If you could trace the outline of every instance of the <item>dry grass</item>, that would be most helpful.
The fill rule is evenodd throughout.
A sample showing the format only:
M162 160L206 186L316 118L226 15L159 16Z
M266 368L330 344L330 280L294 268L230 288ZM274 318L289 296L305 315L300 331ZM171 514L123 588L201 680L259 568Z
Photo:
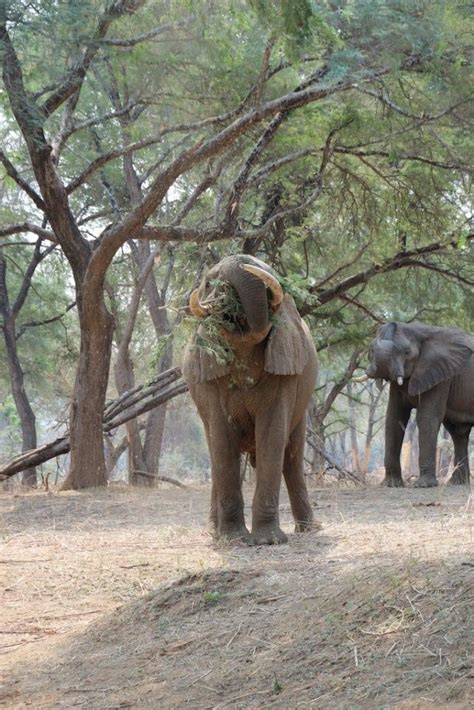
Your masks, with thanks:
M214 543L206 532L208 488L196 486L185 491L166 486L152 492L117 490L77 494L2 496L3 534L0 573L7 582L0 625L1 660L6 680L1 706L116 708L120 707L201 708L467 708L472 706L474 577L472 509L465 490L327 489L312 492L317 517L324 523L323 532L291 537L289 546L256 548ZM286 497L282 502L283 528L291 531L291 518Z

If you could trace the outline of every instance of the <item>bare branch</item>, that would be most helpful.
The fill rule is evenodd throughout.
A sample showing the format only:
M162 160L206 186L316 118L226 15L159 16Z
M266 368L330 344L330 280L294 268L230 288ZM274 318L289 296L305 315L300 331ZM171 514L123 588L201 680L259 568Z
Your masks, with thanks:
M422 123L434 122L455 111L459 107L473 101L474 99L474 95L460 101L437 114L431 116L427 114L423 113L419 115L413 113L399 106L392 101L387 94L382 91L373 91L369 89L357 87L359 92L377 99L379 101L393 111L405 117L416 120L417 122Z
M467 163L457 162L447 163L411 153L403 153L396 156L398 162L406 160L424 163L436 167L449 170L457 169L461 169L472 172L472 167ZM373 156L379 157L390 158L391 154L387 151L378 150L366 151L359 150L339 145L333 149L335 153L346 154L352 155L361 159ZM374 165L368 165L375 171ZM385 179L387 177L380 175Z
M24 304L31 286L32 278L37 267L44 259L44 258L56 248L56 244L52 244L46 248L42 253L41 248L42 241L40 237L35 246L34 252L23 277L21 285L14 304L11 310L13 319L15 319L20 311Z
M162 25L147 32L132 38L127 39L117 38L105 38L99 41L102 46L111 46L125 48L133 47L140 43L153 39L165 33L184 27L189 22L189 18L185 18L175 23L170 23Z
M45 205L40 195L21 177L16 169L6 156L3 151L0 151L0 160L4 167L7 173L16 183L32 200L39 209L44 212L45 210Z
M23 335L27 328L33 327L37 327L50 324L58 321L62 319L70 310L76 306L76 300L66 307L66 309L61 313L53 317L40 321L31 321L23 323L19 328L16 336L17 340Z
M343 280L334 286L326 289L320 289L319 285L313 286L309 291L318 296L318 304L316 307L312 306L304 306L300 311L302 315L308 314L320 306L334 299L342 296L349 290L368 281L375 276L381 274L412 266L419 266L423 263L416 258L446 251L450 248L458 248L458 240L452 240L448 242L437 242L409 251L402 251L387 259L380 263L374 263L366 269ZM474 241L474 232L465 236L466 241L470 242Z
M76 62L63 82L43 104L41 108L42 115L47 118L53 113L68 99L72 96L79 93L90 65L96 54L104 37L113 21L124 15L134 14L145 0L117 0L108 4L106 9L99 19L95 33L79 60Z
M44 240L52 242L56 245L57 241L55 236L52 232L32 223L26 222L15 225L11 225L7 227L0 227L0 237L23 233L31 233L35 234Z

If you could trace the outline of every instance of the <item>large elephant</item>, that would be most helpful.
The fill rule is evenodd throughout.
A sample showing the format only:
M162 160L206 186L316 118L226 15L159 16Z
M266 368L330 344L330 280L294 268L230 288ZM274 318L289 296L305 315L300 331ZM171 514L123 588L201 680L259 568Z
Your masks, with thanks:
M400 453L406 427L412 408L417 408L417 424L419 432L419 462L420 476L415 485L419 487L437 486L436 469L436 448L438 432L442 422L453 439L455 452L455 469L450 483L463 484L470 482L468 454L469 435L474 422L474 336L455 328L429 326L415 322L407 324L393 322L381 326L369 350L369 364L367 375L372 378L391 381L385 428L385 484L389 486L403 486L400 462Z
M288 541L279 524L279 492L283 473L288 490L292 510L298 533L312 527L312 511L305 482L303 468L307 408L315 386L317 374L317 356L308 328L299 315L291 295L285 295L274 271L259 259L246 255L235 255L223 259L210 269L190 298L191 313L203 320L186 351L183 373L204 424L212 464L211 521L218 536L243 539L250 544L276 544ZM246 451L256 471L256 488L253 500L251 534L245 524L239 458Z

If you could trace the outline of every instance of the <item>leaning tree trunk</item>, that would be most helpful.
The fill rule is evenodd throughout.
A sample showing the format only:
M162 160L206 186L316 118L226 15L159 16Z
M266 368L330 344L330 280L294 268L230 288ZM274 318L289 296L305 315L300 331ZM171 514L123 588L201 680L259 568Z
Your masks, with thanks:
M70 469L62 489L77 489L107 485L107 473L102 432L103 424L103 414L109 373L113 328L113 319L106 307L102 294L102 289L94 288L85 280L83 292L86 296L83 302L79 302L79 314L81 333L80 355L71 409L70 430L71 454Z

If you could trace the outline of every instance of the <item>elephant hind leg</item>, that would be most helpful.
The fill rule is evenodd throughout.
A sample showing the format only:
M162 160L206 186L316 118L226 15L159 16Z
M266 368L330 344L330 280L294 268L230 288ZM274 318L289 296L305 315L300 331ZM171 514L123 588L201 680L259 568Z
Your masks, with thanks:
M304 418L290 436L284 457L283 472L290 500L291 507L295 522L295 532L302 532L313 529L318 529L320 526L313 521L313 514L309 498L304 475L304 450L306 427L306 423Z
M471 428L471 424L457 424L445 423L446 428L450 434L454 444L454 456L455 466L453 474L449 482L452 485L464 485L470 483L469 459L468 453L469 437Z

